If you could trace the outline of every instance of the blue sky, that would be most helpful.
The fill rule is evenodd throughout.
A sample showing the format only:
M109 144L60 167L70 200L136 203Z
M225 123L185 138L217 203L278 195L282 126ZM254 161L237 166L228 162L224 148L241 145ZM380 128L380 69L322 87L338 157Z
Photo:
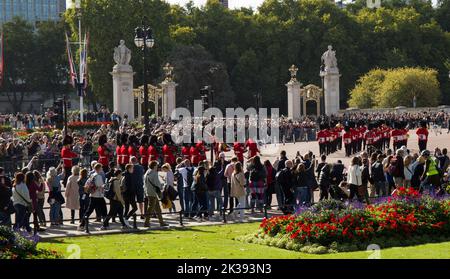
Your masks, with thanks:
M233 9L233 8L246 7L251 7L255 8L259 6L264 0L229 0L229 7ZM190 0L166 0L167 2L172 3L176 3L182 5L182 6L186 4ZM194 3L199 6L205 4L207 0L193 0ZM69 3L73 0L66 0L69 6ZM433 0L433 3L436 4L437 0Z

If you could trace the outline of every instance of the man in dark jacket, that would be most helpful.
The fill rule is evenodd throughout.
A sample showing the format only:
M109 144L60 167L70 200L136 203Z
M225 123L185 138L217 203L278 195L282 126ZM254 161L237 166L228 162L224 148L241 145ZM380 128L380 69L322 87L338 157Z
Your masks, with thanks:
M283 207L285 199L283 189L282 191L281 186L278 182L276 183L275 184L275 189L278 206L279 208L277 209L281 210L282 206ZM288 159L286 156L286 150L285 152L284 150L280 152L280 159L279 159L276 171L276 175L280 173L286 167L285 164Z
M4 169L0 167L0 225L5 225L10 226L11 224L11 212L8 212L11 201L12 191L12 184L10 179L4 175Z
M331 168L330 164L325 164L320 171L319 182L318 182L320 190L320 201L326 199L328 199L329 193L329 188L331 184L331 177L330 172L331 174Z
M294 209L293 207L295 203L294 188L295 187L294 178L292 171L293 165L292 161L288 160L285 163L285 168L278 173L276 177L277 179L277 183L279 184L283 194L285 198L284 201L284 205L280 207L284 214L288 214L292 213Z
M382 196L386 196L387 192L386 185L386 178L384 172L384 168L382 163L383 159L383 155L379 154L377 158L377 161L372 164L371 169L371 182L374 184L376 193L378 197Z

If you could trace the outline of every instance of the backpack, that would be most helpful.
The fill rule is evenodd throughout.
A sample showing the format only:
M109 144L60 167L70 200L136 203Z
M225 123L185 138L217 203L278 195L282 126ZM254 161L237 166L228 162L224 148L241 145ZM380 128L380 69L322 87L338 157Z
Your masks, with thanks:
M95 192L96 191L96 187L94 181L95 175L91 175L86 181L84 187L85 194L86 193L91 194Z
M392 159L389 166L388 167L388 171L389 175L394 176L397 172L397 161L396 159Z
M186 187L191 187L193 183L194 179L193 177L194 171L194 169L192 168L186 168L187 172L187 181L188 185L183 185Z
M114 181L118 180L116 178L112 178L106 182L105 188L104 197L110 200L113 200L116 194L114 190Z

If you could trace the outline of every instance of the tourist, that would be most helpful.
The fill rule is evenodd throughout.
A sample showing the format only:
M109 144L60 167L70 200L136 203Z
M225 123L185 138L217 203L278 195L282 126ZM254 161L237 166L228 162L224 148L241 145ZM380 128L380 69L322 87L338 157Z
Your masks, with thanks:
M224 174L224 178L225 176L226 178L227 183L225 187L226 187L229 189L229 193L231 193L231 186L232 176L234 172L236 163L238 162L238 159L235 155L231 160L231 162L226 166ZM229 214L232 214L234 210L234 206L235 204L234 202L236 198L230 195L229 201L230 205L229 210ZM224 202L225 204L226 200L224 197ZM241 166L242 168L242 163Z
M46 182L49 193L48 201L50 205L50 218L51 226L59 226L62 222L62 217L60 213L62 200L61 197L61 185L62 179L55 168L50 168L47 173Z
M293 163L290 159L285 162L285 168L278 172L276 178L278 184L279 184L282 191L285 199L281 208L284 214L288 214L293 212L293 207L295 202L295 198L294 193L296 188L295 185L295 181L293 171Z
M101 230L107 230L109 227L109 220L115 216L118 216L122 226L122 229L127 229L131 227L127 220L125 220L123 214L125 202L122 193L121 181L122 179L122 170L115 170L113 177L108 182L114 193L114 197L110 201L110 208L109 212L107 216L104 220Z
M33 172L35 179L36 183L40 186L37 188L41 190L37 192L37 207L36 212L40 228L41 227L46 227L46 219L44 211L45 197L45 190L46 188L44 179L39 171L35 170Z
M164 190L163 192L169 193L173 193L175 189L174 186L175 178L172 169L171 165L167 163L165 163L161 168L161 170L165 173L164 180ZM171 207L169 208L169 212L176 212L176 207L174 201L175 197L168 196L167 198L169 199L171 203Z
M351 165L348 170L347 177L347 183L349 184L350 194L349 198L351 202L356 195L359 201L363 200L359 193L358 190L359 187L362 186L362 170L360 166L360 159L357 157L353 157L351 163Z
M379 154L376 161L371 165L371 180L375 187L375 189L377 197L383 197L387 195L386 179L384 171L384 167L382 161L384 158L382 154Z
M389 172L393 177L395 185L395 187L400 187L404 186L404 181L405 179L403 158L404 152L400 147L396 152L396 156L392 158L391 162L390 160Z
M275 189L278 206L278 209L281 210L281 209L284 205L285 197L284 198L284 193L280 184L277 182L275 185ZM280 153L280 156L277 161L278 161L276 171L276 175L277 175L284 169L286 168L285 163L288 159L286 155L286 151L284 150L283 149Z
M429 151L425 150L421 152L421 156L423 156L425 160L425 164L423 173L421 177L421 187L423 191L428 191L430 194L435 193L436 190L440 188L440 181L441 177L435 158L432 158Z
M405 179L403 185L405 187L411 187L411 181L414 171L414 169L415 165L413 161L413 157L411 155L407 155L404 159L404 173Z
M222 207L222 200L221 196L222 184L221 177L223 173L223 170L219 161L216 161L212 167L207 171L206 177L206 181L208 188L208 214L209 218L214 218L214 211L220 211Z
M243 222L245 211L245 199L246 195L245 190L246 180L243 171L242 165L240 162L236 162L233 168L233 172L231 176L230 184L231 184L230 196L237 199L236 212L236 216L239 215L239 222Z
M15 219L14 230L18 231L23 228L29 233L31 233L31 228L29 222L30 215L32 210L32 201L30 197L27 185L25 183L25 175L21 172L15 173L15 175L12 193L12 197L13 203L15 210L16 216L15 214Z
M311 201L310 196L309 194L310 190L308 186L308 180L307 176L306 167L304 163L300 162L295 169L294 173L295 187L296 205L299 206L309 206Z
M135 214L138 210L136 201L137 187L136 183L137 183L136 179L140 179L133 175L134 171L134 164L126 164L125 169L121 182L121 186L123 190L123 194L125 203L125 207L124 218L127 220ZM130 204L132 208L130 212L130 210ZM146 212L147 214L152 212Z
M208 205L207 196L208 188L206 178L206 169L203 162L199 162L199 167L195 170L193 179L193 183L191 189L195 198L194 202L192 206L197 213L195 217L198 221L202 222L204 220L209 220L208 213Z
M79 177L77 183L78 186L79 200L80 207L79 212L79 216L80 224L82 219L82 218L88 208L90 201L89 193L87 192L86 191L85 187L84 187L88 178L88 170L84 168L82 169L81 169Z
M361 203L364 198L366 203L367 204L371 203L369 201L368 185L370 178L370 168L369 161L367 157L368 156L364 156L362 160L361 177L362 184L361 185L358 189L360 200L359 200Z
M97 163L94 168L94 173L88 178L86 188L90 195L90 199L88 208L85 213L79 226L79 230L83 230L90 216L94 210L98 210L99 215L101 215L97 217L105 217L107 213L106 210L106 204L104 198L104 193L103 195L105 180L101 163Z
M329 189L331 185L331 165L327 163L326 162L318 172L319 173L319 177L318 181L320 192L320 201L325 200L323 199L328 199L329 195Z
M424 172L425 164L426 160L424 156L419 156L415 163L415 166L413 174L411 178L411 187L417 190L421 191L421 179Z
M250 159L247 168L249 172L249 187L251 195L251 200L250 205L252 213L254 213L255 208L260 210L261 213L263 211L265 187L265 180L267 176L265 169L260 160L260 156L255 156ZM253 150L248 152L254 153L257 151ZM253 141L248 144L253 145Z
M448 153L447 148L443 148L442 151L441 155L437 158L439 161L439 168L442 172L446 172L450 165L450 159L448 155L446 154Z
M42 231L39 226L36 214L38 205L37 207L38 200L37 196L38 192L42 191L44 189L42 189L44 185L43 184L39 184L34 175L32 171L28 171L25 175L25 184L27 185L29 193L30 198L32 201L32 208L33 220L35 228L39 231Z
M71 210L71 220L70 224L75 224L75 212L76 210L80 210L80 197L79 190L78 181L80 177L80 169L78 166L74 166L73 168L72 166L72 174L68 179L65 191L66 203L66 208Z
M158 219L161 227L169 226L164 221L161 212L161 208L159 202L159 198L161 198L162 186L159 179L158 172L158 161L152 161L149 163L149 167L144 177L144 185L145 195L148 200L148 205L147 214L145 220L144 227L150 228L150 217L153 212L155 212Z
M11 200L12 194L12 184L10 179L4 175L4 169L0 167L0 226L2 225L7 226L11 226L11 216L15 211L14 206Z
M184 217L191 218L195 217L195 212L196 208L194 208L194 202L195 198L191 188L193 184L194 180L194 173L195 169L192 167L189 159L185 159L187 160L184 160L183 164L184 165L179 168L178 167L178 171L181 175L183 180L183 187L184 209Z
M275 179L276 173L274 168L270 162L269 160L265 160L264 163L265 171L267 175L266 180L266 189L264 194L265 198L265 204L267 209L271 208L272 201L272 197L275 192Z
M228 208L228 203L230 200L230 205L232 208L232 203L233 201L231 197L230 199L230 188L227 187L227 179L225 176L225 171L227 167L230 163L230 161L228 161L224 158L226 157L224 152L220 152L217 158L218 158L216 162L218 163L219 176L218 178L220 182L220 191L219 196L221 200L222 201L220 201L223 206L223 212L225 212ZM221 195L223 189L223 202Z

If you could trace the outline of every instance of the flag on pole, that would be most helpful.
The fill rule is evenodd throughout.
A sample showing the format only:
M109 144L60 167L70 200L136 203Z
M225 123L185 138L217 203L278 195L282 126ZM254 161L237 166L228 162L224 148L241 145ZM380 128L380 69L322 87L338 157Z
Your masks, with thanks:
M76 74L75 67L71 51L71 49L68 35L66 34L66 42L68 59L69 63L70 73L70 82L74 88L75 88L78 81L77 72Z
M83 84L83 89L84 93L82 94L85 94L85 90L87 89L88 85L88 63L87 58L88 60L89 39L89 35L87 32L85 35L84 42L83 47L84 45L82 56L82 71L83 79L81 83Z
M4 72L4 40L3 33L1 33L0 38L0 86L1 86L3 82Z

